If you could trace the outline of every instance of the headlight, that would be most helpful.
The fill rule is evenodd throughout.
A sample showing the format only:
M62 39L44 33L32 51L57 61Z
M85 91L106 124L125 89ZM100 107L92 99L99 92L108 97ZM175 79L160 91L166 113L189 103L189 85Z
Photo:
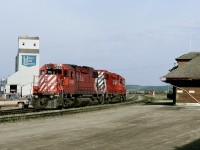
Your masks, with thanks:
M50 97L51 98L53 98L52 94Z
M35 95L35 98L38 98L38 95Z

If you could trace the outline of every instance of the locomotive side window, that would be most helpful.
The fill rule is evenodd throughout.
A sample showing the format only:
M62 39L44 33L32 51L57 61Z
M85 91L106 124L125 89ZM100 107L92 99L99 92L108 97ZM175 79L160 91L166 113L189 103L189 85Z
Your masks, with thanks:
M98 78L98 72L93 72L92 74L92 78Z
M68 75L68 70L64 70L64 76L67 77Z
M121 78L120 80L120 84L123 84L123 80Z
M113 80L113 84L117 84L117 80Z
M77 81L81 81L80 78L80 73L77 73L77 77L76 75L77 79Z
M55 69L55 74L57 75L58 74L62 74L62 70L60 69Z
M73 78L73 72L71 72L71 78Z
M109 79L109 74L105 73L104 76L105 79Z

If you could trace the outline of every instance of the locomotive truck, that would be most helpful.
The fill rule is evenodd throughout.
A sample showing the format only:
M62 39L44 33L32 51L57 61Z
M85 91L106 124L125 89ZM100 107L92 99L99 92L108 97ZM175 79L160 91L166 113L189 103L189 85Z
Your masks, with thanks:
M45 64L40 68L40 72L38 77L34 77L32 104L34 109L51 108L73 107L82 106L96 104L110 103L122 101L126 101L125 79L121 76L111 72L104 70L95 70L94 68L85 66L80 66L68 64Z

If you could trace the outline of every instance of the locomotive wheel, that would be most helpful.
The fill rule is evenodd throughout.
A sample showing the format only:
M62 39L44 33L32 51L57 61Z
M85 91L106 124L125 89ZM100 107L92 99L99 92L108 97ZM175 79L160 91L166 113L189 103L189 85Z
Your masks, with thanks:
M109 97L108 95L105 99L105 103L108 104L110 103L111 99L110 95Z
M77 97L77 106L82 106L80 107L87 106L91 106L93 103L91 99L89 98L83 98L79 97L78 99Z
M38 106L39 108L38 103L38 99L33 98L32 101L32 105L34 109L39 109Z
M126 95L123 95L122 97L123 101L126 101Z
M94 97L92 98L91 99L93 105L98 105L99 103L98 99L96 97Z
M72 106L73 107L78 107L79 106L79 102L78 98L76 98L71 101L73 101Z
M99 98L98 96L98 100L100 104L104 104L105 103L104 96L102 94Z
M112 101L112 97L110 96L108 96L107 101L109 103L113 102Z
M33 99L33 100L32 104L34 109L41 109L45 108L48 104L48 101L50 101L46 98L42 98L40 99Z
M117 97L113 97L112 102L112 103L116 103L121 101L119 96L115 96Z
M68 108L72 107L73 102L70 98L66 98L65 100L64 98L64 108Z

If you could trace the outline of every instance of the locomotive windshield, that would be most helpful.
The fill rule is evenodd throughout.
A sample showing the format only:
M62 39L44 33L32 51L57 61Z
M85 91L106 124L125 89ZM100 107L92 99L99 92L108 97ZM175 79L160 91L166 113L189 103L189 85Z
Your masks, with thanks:
M48 71L47 69L46 74L51 75L58 75L62 74L62 70L60 69L51 70L53 69L49 70Z
M55 69L55 73L56 75L61 74L62 74L62 70L60 69Z
M46 74L51 75L53 74L53 70L47 70Z
M55 65L55 66L51 64L46 64L46 74L49 75L58 75L62 74L62 66L60 65ZM41 75L42 73L42 71L45 71L43 70L41 70Z

